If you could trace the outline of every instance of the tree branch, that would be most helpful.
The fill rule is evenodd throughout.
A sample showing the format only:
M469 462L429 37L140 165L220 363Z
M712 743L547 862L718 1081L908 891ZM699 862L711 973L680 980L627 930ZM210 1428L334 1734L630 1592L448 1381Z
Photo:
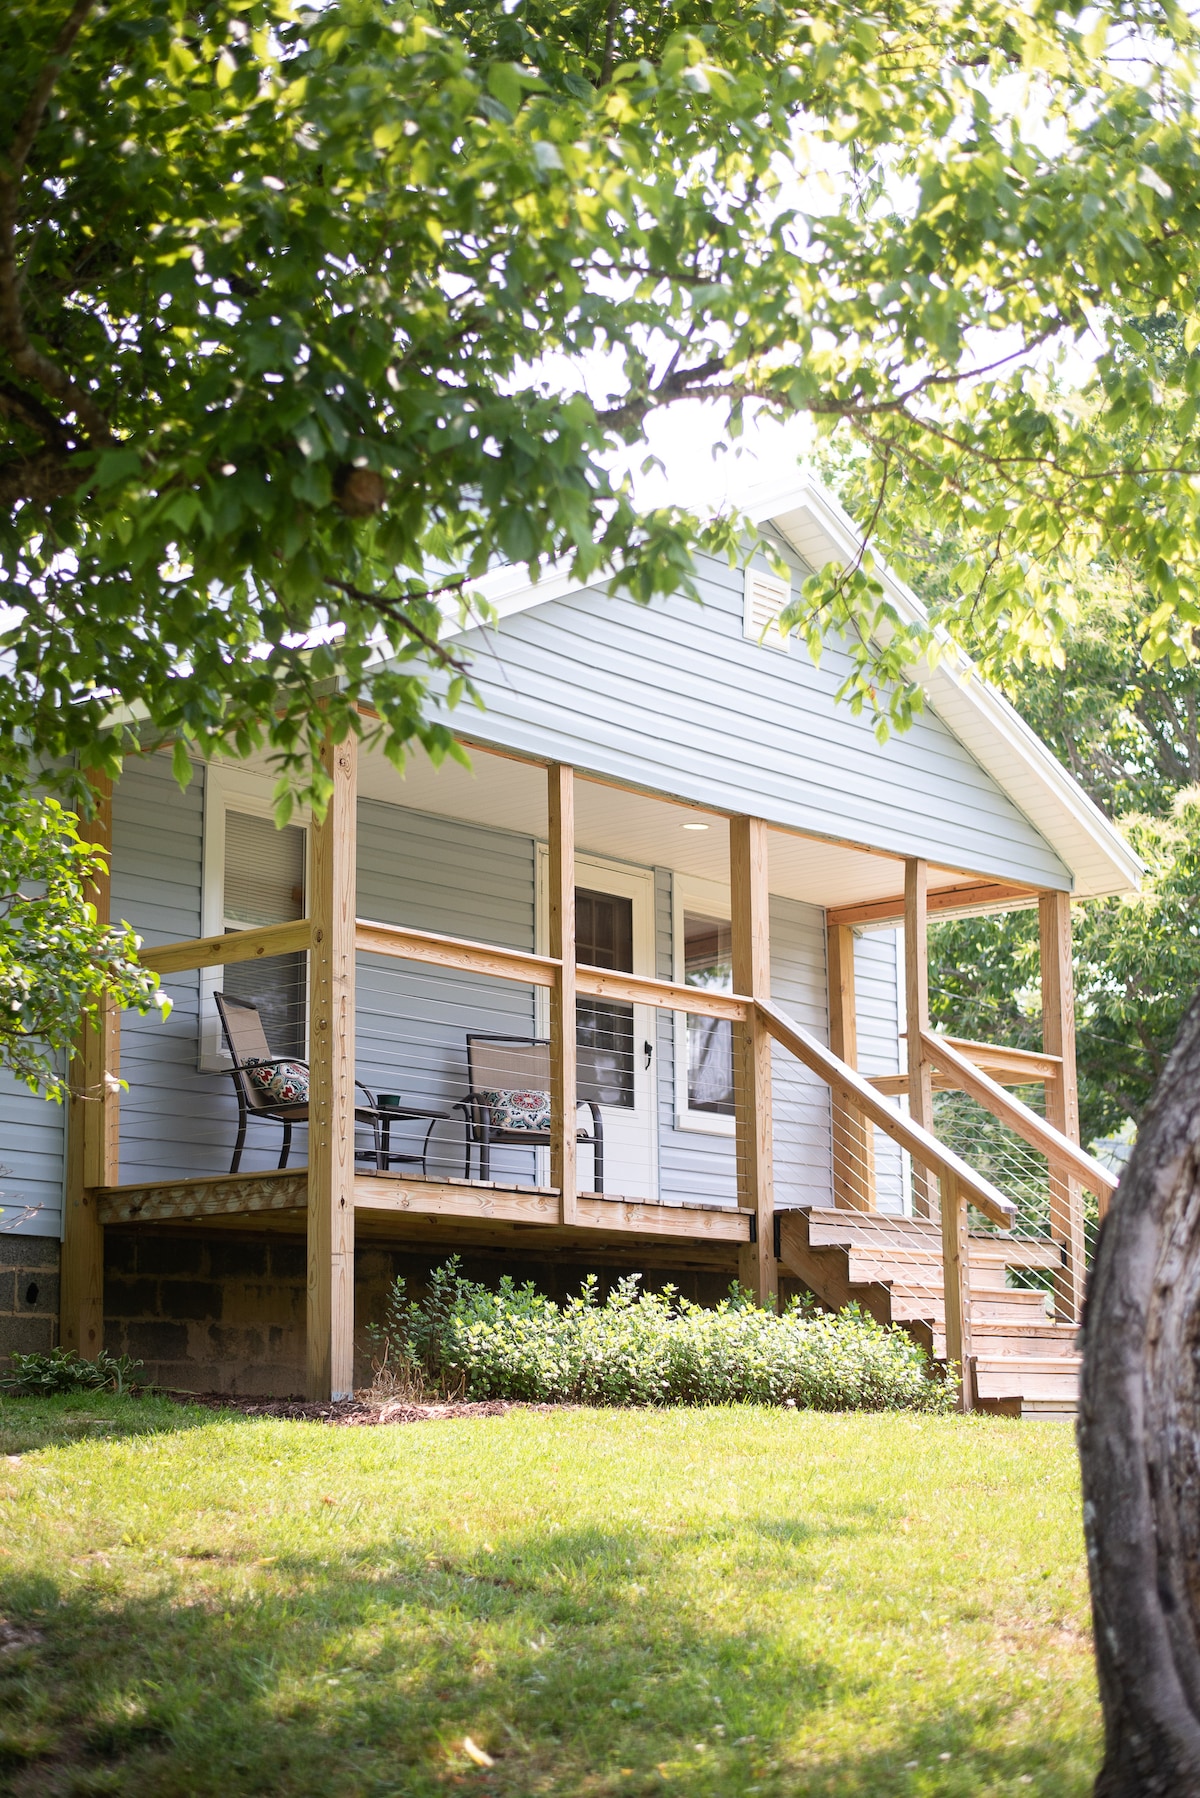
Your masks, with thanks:
M21 306L21 274L17 260L16 242L21 177L45 113L51 93L75 41L93 7L95 0L76 0L71 13L61 29L22 112L10 145L0 158L0 340L7 349L17 374L39 387L73 411L92 443L112 442L112 433L107 420L89 393L30 342Z
M392 621L399 624L430 653L439 666L465 676L469 673L469 665L461 659L453 656L439 641L424 630L398 600L361 589L349 582L333 580L329 584L348 597L377 611ZM430 599L439 594L460 591L467 583L469 577L464 575L450 579L434 588L427 589L421 598Z

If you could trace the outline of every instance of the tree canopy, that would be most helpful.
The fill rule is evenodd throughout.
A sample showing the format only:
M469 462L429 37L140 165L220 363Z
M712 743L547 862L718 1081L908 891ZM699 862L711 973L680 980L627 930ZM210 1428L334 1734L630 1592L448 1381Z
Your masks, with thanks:
M686 586L696 543L737 551L737 524L640 509L612 464L654 407L699 394L722 402L734 431L748 402L851 428L886 507L897 471L923 520L1000 547L969 581L996 642L1062 629L1054 583L1022 584L1022 557L1035 552L1051 573L1086 540L1139 543L1156 641L1187 638L1197 617L1195 456L1163 457L1152 433L1153 374L1102 355L1082 412L1046 404L1027 365L1030 351L1111 332L1122 307L1171 307L1191 341L1200 257L1200 185L1188 66L1192 27L1173 5L1127 0L1100 19L1082 3L796 6L777 0L547 6L351 0L311 9L293 0L13 0L0 35L0 569L15 616L4 635L0 736L109 769L147 733L203 755L265 741L300 788L313 783L314 693L326 692L336 731L362 727L351 706L369 696L391 754L415 737L442 754L452 739L428 703L430 670L447 671L455 699L468 675L438 640L443 614L496 559L611 574L639 596ZM859 569L816 581L803 604L813 645L830 625L848 628L859 656L848 697L902 723L920 695L905 673L922 633L878 631L879 594ZM1097 447L1095 417L1124 427L1128 442Z

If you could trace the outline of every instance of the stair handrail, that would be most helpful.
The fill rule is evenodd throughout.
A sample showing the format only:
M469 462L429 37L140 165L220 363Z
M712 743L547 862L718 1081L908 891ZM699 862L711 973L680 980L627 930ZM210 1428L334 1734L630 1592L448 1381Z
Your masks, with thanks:
M763 1026L774 1039L933 1174L957 1183L962 1195L998 1226L1010 1229L1016 1218L1016 1206L952 1150L902 1112L888 1104L860 1074L791 1019L772 1002L759 999L756 1006Z
M1046 1156L1052 1171L1067 1179L1074 1179L1094 1193L1103 1212L1119 1181L1102 1164L994 1080L946 1038L930 1031L920 1032L921 1053L1001 1122Z

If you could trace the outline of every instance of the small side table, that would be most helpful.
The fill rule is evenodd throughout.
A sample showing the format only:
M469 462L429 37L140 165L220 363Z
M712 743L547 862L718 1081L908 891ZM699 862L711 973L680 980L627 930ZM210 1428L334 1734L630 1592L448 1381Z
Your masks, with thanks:
M427 1160L430 1141L437 1122L449 1120L451 1115L448 1111L407 1105L387 1106L381 1104L375 1109L382 1129L378 1162L379 1171L386 1171L393 1162L419 1164L423 1175L427 1174ZM391 1126L395 1122L424 1121L429 1120L421 1151L416 1153L391 1149Z

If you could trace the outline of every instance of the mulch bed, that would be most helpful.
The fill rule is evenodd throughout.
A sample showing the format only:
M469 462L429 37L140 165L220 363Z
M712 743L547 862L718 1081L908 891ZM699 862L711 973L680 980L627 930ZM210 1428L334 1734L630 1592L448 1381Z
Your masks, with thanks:
M517 1406L507 1401L455 1402L420 1404L398 1401L370 1404L358 1399L349 1399L326 1404L315 1404L296 1399L274 1399L243 1397L218 1393L188 1393L175 1391L161 1394L181 1404L197 1405L216 1410L234 1410L249 1418L269 1418L293 1421L310 1421L342 1426L371 1426L414 1423L450 1419L501 1416L516 1408L548 1411L554 1408L546 1405Z

